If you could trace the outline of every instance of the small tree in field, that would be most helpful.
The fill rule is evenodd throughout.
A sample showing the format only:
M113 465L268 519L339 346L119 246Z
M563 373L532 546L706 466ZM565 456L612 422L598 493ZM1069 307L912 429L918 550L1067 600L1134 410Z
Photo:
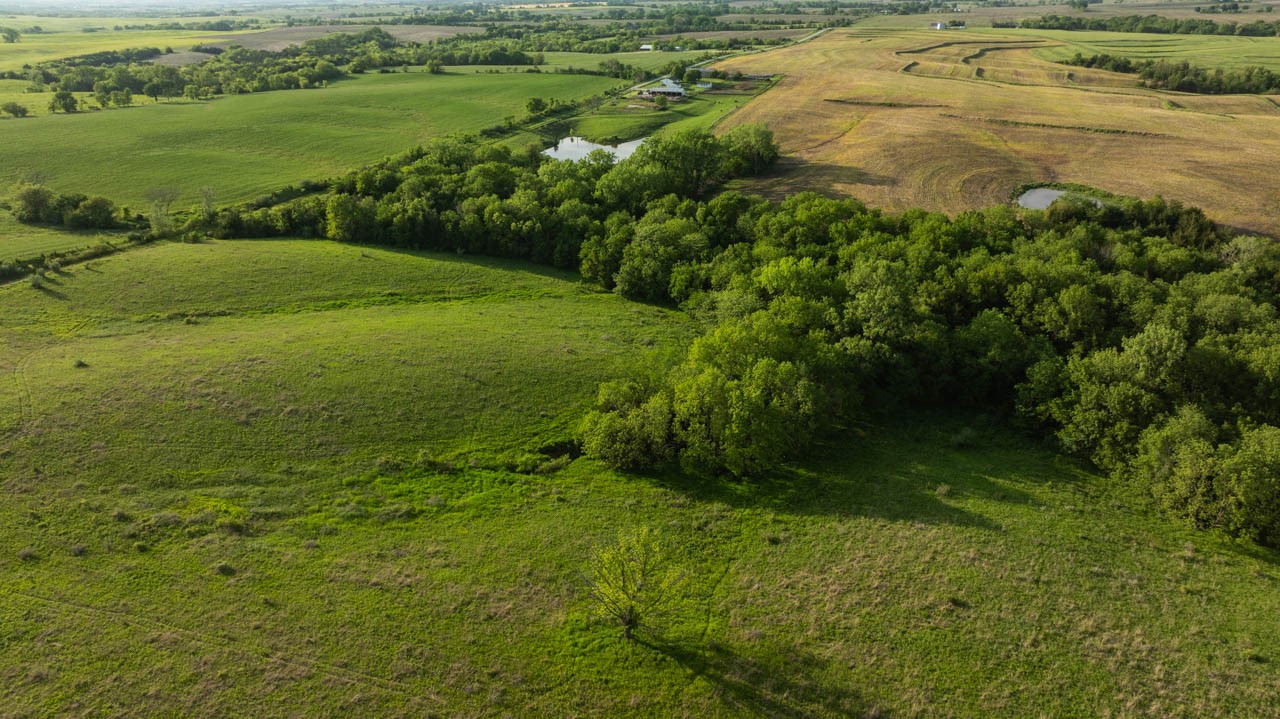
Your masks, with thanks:
M65 90L60 90L54 94L50 102L49 107L50 112L56 112L60 110L67 113L73 113L78 111L78 102L72 92Z
M661 544L650 529L644 528L634 532L621 534L616 542L595 551L584 578L597 613L606 620L621 625L625 639L634 640L638 631L655 629L655 622L672 611L680 598L684 578L670 564Z

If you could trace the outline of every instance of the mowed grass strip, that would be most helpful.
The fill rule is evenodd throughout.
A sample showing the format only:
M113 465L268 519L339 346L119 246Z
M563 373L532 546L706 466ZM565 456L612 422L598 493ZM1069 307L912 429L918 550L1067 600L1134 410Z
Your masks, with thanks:
M618 80L592 76L545 74L433 74L414 72L357 76L322 89L272 92L224 97L206 102L177 102L0 123L7 159L0 171L0 187L35 173L43 175L54 189L102 195L136 209L144 209L149 188L177 187L182 193L174 209L197 205L202 187L212 187L218 203L244 201L291 183L328 177L449 133L476 131L502 122L503 117L525 115L524 105L530 97L576 100L618 85Z

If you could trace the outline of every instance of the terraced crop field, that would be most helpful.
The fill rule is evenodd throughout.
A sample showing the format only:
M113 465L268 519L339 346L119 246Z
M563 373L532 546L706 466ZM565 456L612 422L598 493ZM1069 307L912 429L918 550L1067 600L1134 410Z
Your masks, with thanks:
M918 206L955 213L1008 201L1014 188L1029 182L1070 182L1094 186L1114 193L1146 197L1160 195L1204 207L1213 218L1233 227L1274 235L1280 234L1280 194L1274 182L1274 158L1280 155L1280 109L1275 98L1256 96L1209 96L1155 91L1136 87L1137 77L1046 62L1041 55L1075 53L1058 39L1027 31L918 31L859 27L831 32L806 44L725 60L715 66L750 73L777 72L787 76L776 88L729 117L727 124L763 122L774 130L787 156L776 175L749 184L750 188L778 195L805 189L849 194L875 206L898 211ZM1204 52L1221 54L1221 44L1204 43ZM1070 33L1085 42L1093 33Z

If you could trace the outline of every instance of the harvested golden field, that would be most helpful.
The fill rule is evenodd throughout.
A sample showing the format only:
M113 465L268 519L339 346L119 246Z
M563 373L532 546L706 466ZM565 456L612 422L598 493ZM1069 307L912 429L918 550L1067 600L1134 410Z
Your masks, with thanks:
M786 76L775 89L746 105L726 122L726 126L760 121L774 130L787 157L776 174L754 182L751 189L775 196L803 190L843 193L893 212L918 206L953 213L1008 201L1015 188L1029 182L1081 183L1119 194L1146 197L1158 195L1203 207L1214 219L1234 227L1280 236L1280 186L1274 170L1280 153L1280 108L1275 97L1190 95L1138 88L1135 76L1055 64L1035 56L1060 41L1022 33L947 32L855 28L830 32L808 43L722 61L717 68L753 73L780 73Z

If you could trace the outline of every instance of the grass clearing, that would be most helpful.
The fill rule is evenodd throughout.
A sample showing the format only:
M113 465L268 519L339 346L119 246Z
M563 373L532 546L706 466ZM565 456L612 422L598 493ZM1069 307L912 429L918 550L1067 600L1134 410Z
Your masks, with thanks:
M504 116L524 114L524 103L533 96L579 99L618 85L617 80L591 76L544 74L478 74L409 72L358 76L323 89L273 92L224 97L206 102L167 102L140 107L2 122L0 128L7 144L5 165L0 168L0 186L6 186L34 171L44 173L53 189L104 195L121 204L143 207L147 189L169 185L182 190L176 208L197 204L201 186L213 187L218 203L244 201L291 183L328 177L445 134L476 131L500 122Z
M16 221L10 212L0 211L0 262L28 259L55 252L61 252L89 247L103 242L123 239L123 234L103 231L71 231L55 228L22 224Z
M1049 63L1036 55L1058 49L1056 40L1027 32L944 32L893 30L858 26L791 47L724 60L716 67L747 72L777 72L786 76L775 89L736 112L728 123L763 122L774 130L788 156L775 176L748 183L749 188L778 196L803 189L848 194L893 212L919 206L953 213L1008 201L1011 191L1027 182L1063 182L1090 185L1118 194L1146 197L1158 194L1204 208L1215 219L1230 226L1271 235L1280 235L1280 198L1270 191L1268 158L1280 153L1280 111L1265 97L1188 95L1137 88L1134 77Z

